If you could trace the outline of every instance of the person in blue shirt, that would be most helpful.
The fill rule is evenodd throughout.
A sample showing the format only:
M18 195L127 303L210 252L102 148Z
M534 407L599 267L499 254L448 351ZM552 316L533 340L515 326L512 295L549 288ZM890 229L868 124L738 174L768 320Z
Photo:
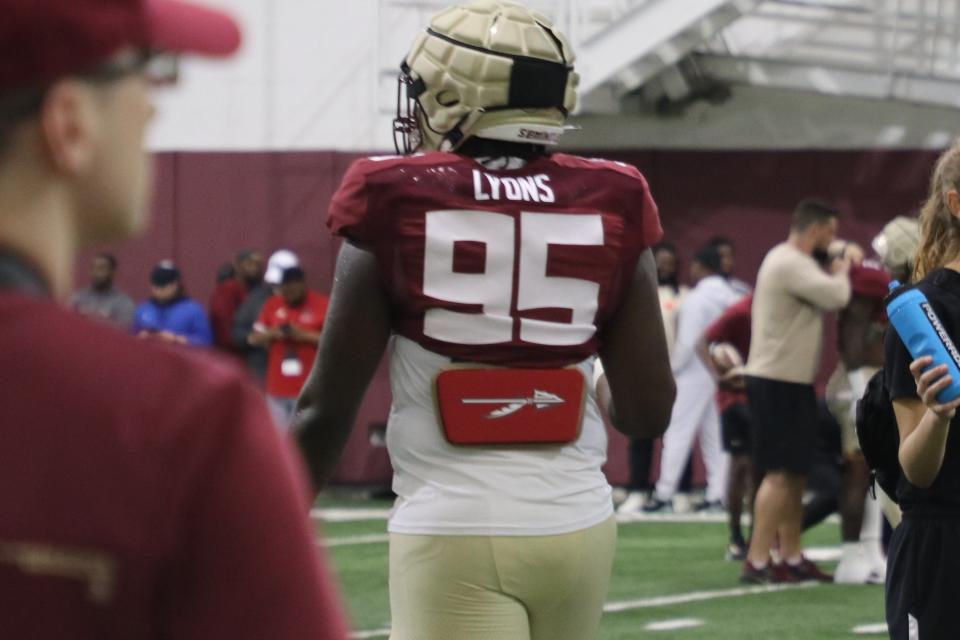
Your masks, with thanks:
M162 261L151 272L151 299L139 305L136 309L132 328L132 332L140 338L150 338L178 344L187 344L197 346L210 346L212 342L212 331L204 308L198 303L185 295L180 272L171 261Z

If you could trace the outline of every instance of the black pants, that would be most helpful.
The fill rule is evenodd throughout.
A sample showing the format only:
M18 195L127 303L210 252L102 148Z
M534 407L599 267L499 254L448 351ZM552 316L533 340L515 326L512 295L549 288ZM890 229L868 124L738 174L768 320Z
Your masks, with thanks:
M916 626L919 631L919 640L953 640L960 637L957 624L957 612L960 608L960 513L951 514L947 517L926 514L921 516L905 513L902 523L893 533L889 550L886 583L886 615L890 638L894 640L910 640L910 626Z
M653 486L650 478L653 460L654 446L654 439L638 438L631 438L628 449L629 484L627 490L640 492L651 490ZM692 453L688 460L678 488L680 492L689 493L692 486Z

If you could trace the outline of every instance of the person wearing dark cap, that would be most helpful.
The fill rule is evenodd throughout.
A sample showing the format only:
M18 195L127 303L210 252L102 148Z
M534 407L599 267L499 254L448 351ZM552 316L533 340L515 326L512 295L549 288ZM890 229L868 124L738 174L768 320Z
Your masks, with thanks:
M269 348L266 388L267 397L279 425L284 428L288 427L299 394L316 358L318 341L325 319L329 300L327 296L308 289L303 270L298 266L284 268L277 289L278 293L267 300L248 339L251 345Z
M232 274L218 283L210 298L209 305L214 344L219 350L239 356L245 351L234 342L232 334L234 318L237 311L252 290L262 283L264 272L264 260L261 253L247 249L239 252L234 260Z
M153 338L171 343L198 346L210 346L212 342L212 334L209 321L203 308L200 304L186 296L180 272L171 261L162 261L155 266L150 275L151 299L140 304L135 311L132 332L140 338Z
M0 392L3 408L0 431L0 634L4 638L110 640L125 638L339 640L346 638L343 615L305 513L308 497L290 451L271 425L268 410L256 390L231 368L125 335L57 304L69 293L77 251L128 237L144 225L150 166L142 142L151 114L148 67L154 51L227 55L240 47L237 23L223 13L171 0L0 0L0 325Z
M704 505L713 508L720 506L725 495L729 456L722 450L718 415L714 397L717 388L710 372L697 355L696 347L703 333L724 311L742 296L731 286L722 272L720 255L715 247L707 245L694 255L691 267L691 275L696 284L687 295L680 311L676 341L671 357L671 365L677 385L677 397L669 425L663 439L660 474L647 511L655 507L666 508L672 501L695 440L698 436L707 474L707 488Z

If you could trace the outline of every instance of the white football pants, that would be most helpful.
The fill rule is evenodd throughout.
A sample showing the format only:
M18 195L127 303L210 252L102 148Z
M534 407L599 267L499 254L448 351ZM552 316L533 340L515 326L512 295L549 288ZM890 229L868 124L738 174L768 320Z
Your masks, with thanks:
M698 362L687 367L676 376L677 395L668 429L664 435L660 466L660 475L656 485L656 498L665 501L672 499L693 446L694 440L699 436L700 448L707 474L706 500L712 502L722 502L725 496L729 461L729 456L722 448L719 419L715 398L716 386L706 369Z

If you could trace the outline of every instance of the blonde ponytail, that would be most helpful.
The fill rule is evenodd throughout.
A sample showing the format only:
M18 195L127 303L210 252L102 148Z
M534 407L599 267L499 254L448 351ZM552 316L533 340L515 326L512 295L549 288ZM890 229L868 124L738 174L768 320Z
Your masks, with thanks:
M951 214L947 202L947 194L951 189L960 192L960 139L941 155L936 164L931 180L929 195L920 212L921 236L915 259L914 281L920 280L935 269L942 267L960 255L960 222Z

